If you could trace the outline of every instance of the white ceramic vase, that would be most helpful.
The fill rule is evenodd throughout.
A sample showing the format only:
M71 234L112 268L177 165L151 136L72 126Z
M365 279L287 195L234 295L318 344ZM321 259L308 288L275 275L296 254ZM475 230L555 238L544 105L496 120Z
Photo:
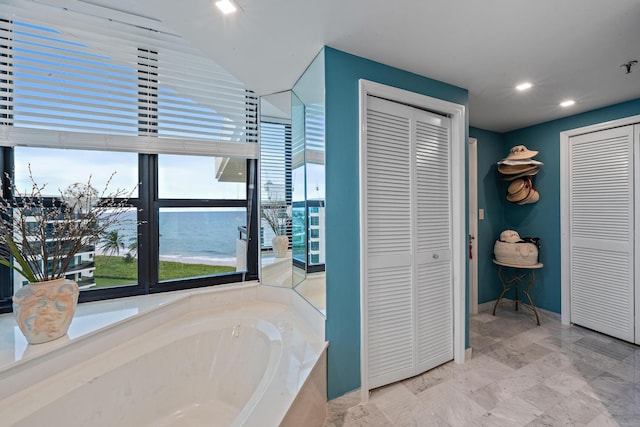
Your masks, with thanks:
M276 258L284 258L287 253L289 242L288 236L284 235L276 235L272 240L272 245Z
M51 341L66 335L76 309L79 293L79 289L76 282L63 278L42 282L31 283L18 289L13 298L13 308L14 316L19 327L29 344L37 344Z

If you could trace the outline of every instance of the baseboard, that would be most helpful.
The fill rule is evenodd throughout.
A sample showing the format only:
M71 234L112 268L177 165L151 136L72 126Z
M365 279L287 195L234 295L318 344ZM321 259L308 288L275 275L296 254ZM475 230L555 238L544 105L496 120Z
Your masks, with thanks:
M470 361L472 359L472 355L473 351L472 347L470 347L465 349L465 363Z

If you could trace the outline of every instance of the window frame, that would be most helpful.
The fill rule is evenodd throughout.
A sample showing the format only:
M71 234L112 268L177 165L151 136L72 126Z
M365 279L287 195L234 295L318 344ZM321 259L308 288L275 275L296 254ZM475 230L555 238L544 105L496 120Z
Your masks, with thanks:
M140 182L137 198L128 200L132 206L138 209L139 232L138 247L138 284L89 289L80 292L79 303L188 289L254 280L258 279L258 264L259 230L257 194L253 189L257 188L257 159L247 159L246 199L159 199L158 194L158 154L138 154L138 174ZM247 216L247 270L207 276L159 281L159 228L158 215L161 207L235 207L246 208ZM0 313L12 312L13 282L13 271L5 266L0 266ZM13 175L13 159L14 149L10 147L0 147L0 162L2 177L2 197L11 199L12 195L8 191L6 173Z

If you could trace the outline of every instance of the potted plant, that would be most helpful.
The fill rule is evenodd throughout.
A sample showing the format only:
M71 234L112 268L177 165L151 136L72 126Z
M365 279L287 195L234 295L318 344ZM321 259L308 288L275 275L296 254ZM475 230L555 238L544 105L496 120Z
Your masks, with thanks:
M13 300L13 310L16 321L30 345L50 341L65 335L75 312L79 291L77 283L65 277L77 254L89 250L97 244L100 237L112 230L123 220L122 215L132 207L127 202L133 191L117 190L107 194L107 190L113 174L109 179L101 195L92 185L90 176L87 183L75 183L63 190L58 190L56 196L45 196L46 185L36 184L30 169L31 190L23 193L17 190L8 175L6 181L13 195L11 199L0 198L0 264L9 267L22 276L27 283L16 291Z
M275 236L272 240L272 246L276 257L281 258L285 257L289 246L289 239L286 233L291 224L291 207L287 206L285 202L270 202L262 204L261 216L274 232Z

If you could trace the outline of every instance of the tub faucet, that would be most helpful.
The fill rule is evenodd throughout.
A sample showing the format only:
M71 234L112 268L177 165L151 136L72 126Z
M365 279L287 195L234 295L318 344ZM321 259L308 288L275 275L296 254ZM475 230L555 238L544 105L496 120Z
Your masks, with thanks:
M232 332L232 336L237 338L238 336L239 338L240 330L240 324L239 324L235 326L234 325Z

